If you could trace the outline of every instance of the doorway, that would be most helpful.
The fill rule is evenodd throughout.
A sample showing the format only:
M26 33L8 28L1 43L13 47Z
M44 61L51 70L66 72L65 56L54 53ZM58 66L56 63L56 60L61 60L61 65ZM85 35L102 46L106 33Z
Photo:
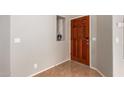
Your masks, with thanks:
M79 62L83 64L89 65L89 57L90 59L89 55L90 57L89 52L89 16L86 16L77 18L71 20L71 60L74 60Z

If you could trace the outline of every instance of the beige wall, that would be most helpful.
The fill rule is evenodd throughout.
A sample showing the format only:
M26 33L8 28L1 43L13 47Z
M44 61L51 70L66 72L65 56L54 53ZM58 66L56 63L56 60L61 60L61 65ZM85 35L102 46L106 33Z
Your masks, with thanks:
M95 15L91 15L90 18L90 66L96 68L97 68L97 63L96 59L97 55L96 48L96 44L97 30L97 16Z
M10 17L9 16L1 15L0 16L0 76L10 76Z
M101 16L97 16L97 40L96 44L97 44L96 48L97 58L96 56L97 65L96 67L106 76L112 76L113 74L113 59L112 52L113 54L112 50L113 46L112 45L112 33L113 33L112 29L113 31L112 26L112 16L110 15L99 15Z
M69 60L69 53L68 36L68 32L66 29L66 37L64 41L57 42L56 39L56 16L33 16L29 15L31 16L11 16L11 76L28 76L37 72L45 69L55 65L56 64ZM21 39L21 43L14 44L14 38L19 38ZM34 69L34 64L38 64L38 68L36 69Z

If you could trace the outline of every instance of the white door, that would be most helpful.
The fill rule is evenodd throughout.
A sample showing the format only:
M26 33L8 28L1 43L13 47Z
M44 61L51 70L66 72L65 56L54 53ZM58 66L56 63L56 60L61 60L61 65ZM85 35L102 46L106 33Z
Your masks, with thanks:
M124 16L120 15L118 16L114 15L116 16L113 16L113 76L124 76Z

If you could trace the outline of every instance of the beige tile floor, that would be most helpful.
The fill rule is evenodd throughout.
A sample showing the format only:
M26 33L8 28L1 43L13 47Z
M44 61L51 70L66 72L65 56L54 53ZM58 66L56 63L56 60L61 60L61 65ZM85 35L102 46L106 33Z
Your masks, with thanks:
M38 74L39 75L34 76L37 77L101 77L101 76L98 72L94 70L89 68L89 66L79 63L75 61L68 61L64 63L54 67L48 70Z

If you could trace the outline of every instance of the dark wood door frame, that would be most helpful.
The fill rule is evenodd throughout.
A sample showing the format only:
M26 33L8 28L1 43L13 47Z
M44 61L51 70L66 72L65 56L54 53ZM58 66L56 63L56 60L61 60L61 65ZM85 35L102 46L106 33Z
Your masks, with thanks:
M89 37L89 42L88 40L89 45L88 50L89 48L88 52L89 54L88 55L89 59L88 57L89 64L86 64L90 66L90 62L91 64L90 59L91 54L89 53L91 53L90 50L91 52L90 47L90 30L91 32L90 27L90 16L88 16L89 18L89 35L88 33ZM71 21L79 18L86 17L84 16L78 16L80 17L72 18L70 21L70 30L71 30ZM70 31L70 37L72 33L71 31ZM72 43L72 42L71 41L71 43ZM72 45L71 46L72 48ZM72 50L71 51L72 53ZM72 57L72 54L71 55ZM72 58L71 57L71 59L72 59Z

